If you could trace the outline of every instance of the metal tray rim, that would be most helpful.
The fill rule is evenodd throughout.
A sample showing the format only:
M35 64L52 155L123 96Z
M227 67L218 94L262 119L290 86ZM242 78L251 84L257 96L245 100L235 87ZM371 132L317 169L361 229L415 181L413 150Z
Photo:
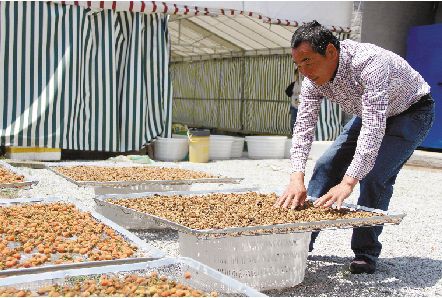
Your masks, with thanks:
M122 206L116 205L127 213L134 213L143 216L149 217L155 221L159 222L183 232L199 235L216 234L225 234L243 232L251 232L261 230L280 230L294 228L304 228L298 232L307 232L310 226L312 231L322 226L325 229L333 229L337 227L325 227L331 224L344 226L359 223L364 223L376 225L376 221L378 221L386 218L395 219L400 221L406 215L403 213L398 213L380 210L357 205L349 204L344 204L342 206L347 208L365 211L380 214L380 216L375 216L368 219L364 218L332 220L328 220L309 222L289 223L273 225L265 225L245 227L232 227L221 229L204 229L206 230L193 229L175 222L170 221L164 218L153 215ZM115 205L105 201L108 199L114 200L122 198L133 199L152 196L156 194L161 195L198 195L210 193L220 193L233 192L240 193L250 190L222 191L218 191L184 191L162 192L149 192L126 195L122 194L102 195L95 198L95 201L104 204L108 204ZM314 201L314 198L308 197L308 201ZM391 224L391 221L377 224ZM272 192L267 190L265 193Z

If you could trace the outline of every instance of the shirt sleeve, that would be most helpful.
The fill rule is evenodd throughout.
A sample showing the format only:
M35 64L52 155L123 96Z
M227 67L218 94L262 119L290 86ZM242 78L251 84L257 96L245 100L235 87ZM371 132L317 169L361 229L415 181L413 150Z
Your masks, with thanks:
M291 101L292 106L296 108L298 108L299 107L300 99L299 100L301 89L301 83L303 78L298 69L297 67L296 69L294 79L295 85L294 83L293 89L293 93Z
M323 97L318 93L316 89L308 79L304 79L301 87L300 100L296 122L293 132L292 147L290 151L291 155L291 173L296 172L305 172L305 168L308 156L313 140L321 102Z
M355 152L353 159L349 167L347 168L346 175L361 180L371 171L374 166L385 133L389 100L387 92L391 75L390 65L385 57L375 56L371 59L369 59L362 69L361 74L361 78L364 88L364 92L362 98L362 125Z

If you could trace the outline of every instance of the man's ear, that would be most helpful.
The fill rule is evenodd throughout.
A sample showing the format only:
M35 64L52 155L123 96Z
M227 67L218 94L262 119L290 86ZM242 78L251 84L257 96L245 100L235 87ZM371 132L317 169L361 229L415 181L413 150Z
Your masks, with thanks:
M330 43L327 45L326 52L329 57L333 57L334 58L338 56L338 52L334 45Z

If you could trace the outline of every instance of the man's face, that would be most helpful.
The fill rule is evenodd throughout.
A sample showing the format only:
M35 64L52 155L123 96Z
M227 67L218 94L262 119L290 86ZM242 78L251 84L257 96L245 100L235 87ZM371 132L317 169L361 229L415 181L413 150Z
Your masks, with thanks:
M332 44L328 44L326 51L326 55L324 56L314 51L311 46L308 42L303 42L296 48L292 48L292 57L294 62L296 63L301 74L305 76L317 85L322 85L330 81L333 76L338 65L339 55L338 51L336 49Z

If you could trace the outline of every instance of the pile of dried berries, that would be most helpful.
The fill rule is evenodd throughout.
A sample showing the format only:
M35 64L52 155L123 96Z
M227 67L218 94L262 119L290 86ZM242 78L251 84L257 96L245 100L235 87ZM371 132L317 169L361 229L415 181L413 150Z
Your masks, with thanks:
M339 210L328 208L315 208L311 203L307 203L301 208L294 210L273 207L277 197L276 193L268 194L261 194L254 192L249 192L245 193L219 193L194 196L183 196L179 195L171 196L156 195L154 197L131 199L108 200L108 202L160 217L194 229L221 229L229 227L243 227L265 225L272 225L297 222L310 222L324 220L330 220L373 217L373 213L361 211L353 211L343 208Z
M192 287L170 280L165 276L158 276L158 273L152 272L149 277L132 274L123 278L111 277L103 275L98 279L87 279L64 284L65 285L51 285L40 288L36 291L18 289L10 287L0 287L0 296L16 296L20 297L31 296L46 296L55 297L59 296L70 297L79 296L83 297L94 296L119 296L132 297L136 296L153 297L195 297L210 296L215 297L219 295L216 292L206 293L200 290L193 289ZM190 272L185 272L185 279L191 279Z
M25 204L7 207L0 207L0 270L15 268L26 268L38 266L46 263L55 264L118 259L130 257L136 252L137 248L129 243L112 229L93 218L90 213L79 211L73 204L61 203L51 203L49 204Z
M202 172L175 168L153 167L110 167L88 166L71 166L67 167L54 167L54 170L76 181L95 181L99 182L120 181L137 181L160 180L182 180L208 178L217 178L219 177Z
M20 175L18 175L5 168L1 166L0 167L0 184L15 183L24 181L24 176Z

